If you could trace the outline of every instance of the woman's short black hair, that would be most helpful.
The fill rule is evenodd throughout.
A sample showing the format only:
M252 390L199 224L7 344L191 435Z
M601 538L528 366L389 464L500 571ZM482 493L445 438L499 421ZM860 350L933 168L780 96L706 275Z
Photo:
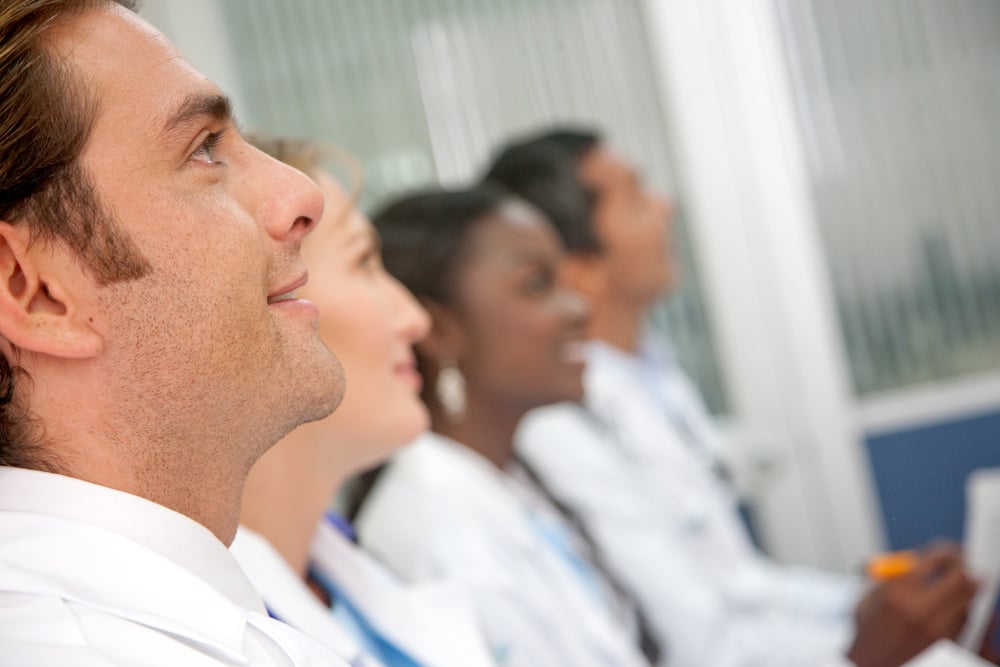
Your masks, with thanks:
M383 262L387 270L419 299L426 299L445 305L453 305L456 297L457 272L468 249L468 241L471 231L512 196L504 190L492 185L481 185L458 190L432 189L408 195L391 203L373 216L373 222L381 238Z

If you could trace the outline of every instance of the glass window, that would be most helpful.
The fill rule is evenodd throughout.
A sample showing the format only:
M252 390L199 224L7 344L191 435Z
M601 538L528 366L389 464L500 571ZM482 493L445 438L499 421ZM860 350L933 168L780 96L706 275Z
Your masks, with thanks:
M806 0L775 0L783 22L783 35L809 162L811 188L831 273L855 390L861 395L1000 367L1000 54L1000 3L988 0Z

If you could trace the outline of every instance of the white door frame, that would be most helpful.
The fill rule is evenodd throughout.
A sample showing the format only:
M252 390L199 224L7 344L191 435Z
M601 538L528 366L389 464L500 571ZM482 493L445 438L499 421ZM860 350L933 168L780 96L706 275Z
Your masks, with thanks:
M687 209L733 410L733 431L746 459L767 461L776 471L757 500L763 542L778 559L847 570L885 545L869 464L859 429L834 302L809 191L802 141L797 127L774 5L770 0L644 0L643 7L671 134L680 203Z

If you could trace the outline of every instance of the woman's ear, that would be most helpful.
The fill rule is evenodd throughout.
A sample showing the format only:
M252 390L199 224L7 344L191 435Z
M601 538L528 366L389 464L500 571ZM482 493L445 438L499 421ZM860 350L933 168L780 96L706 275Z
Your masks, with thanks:
M431 319L431 327L427 336L415 345L422 356L437 365L444 361L456 362L464 353L466 345L465 333L460 319L453 309L434 301L421 299L420 303L427 311Z
M79 301L88 287L97 285L92 277L85 272L77 258L73 257L58 243L30 243L27 229L0 220L0 335L19 349L56 357L81 359L96 356L102 350L103 338L94 328Z

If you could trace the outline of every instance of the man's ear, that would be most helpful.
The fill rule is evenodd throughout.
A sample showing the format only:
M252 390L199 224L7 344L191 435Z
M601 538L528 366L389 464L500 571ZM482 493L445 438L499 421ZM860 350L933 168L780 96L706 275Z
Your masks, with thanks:
M91 324L80 302L81 288L94 281L81 267L79 262L55 243L29 243L28 231L0 220L0 335L19 349L56 357L79 359L93 357L100 353L104 340Z
M436 365L448 361L455 362L464 354L466 347L465 333L458 316L452 309L437 302L421 299L421 304L427 311L431 318L431 329L427 336L415 345L422 356Z

